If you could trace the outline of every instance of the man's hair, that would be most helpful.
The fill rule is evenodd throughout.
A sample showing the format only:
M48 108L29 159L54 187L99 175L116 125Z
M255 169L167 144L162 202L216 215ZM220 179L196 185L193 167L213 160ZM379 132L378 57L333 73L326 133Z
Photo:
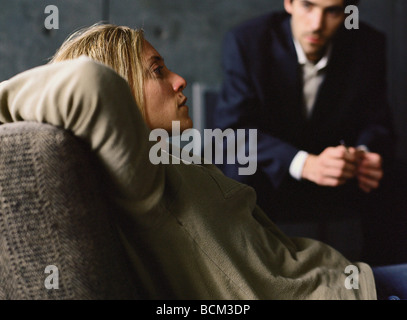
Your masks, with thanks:
M349 5L355 5L357 6L360 2L360 0L344 0L344 5L345 7ZM292 3L295 0L291 0Z
M352 5L357 5L355 6L359 5L360 0L344 0L344 2L345 6Z
M139 108L144 117L144 98L143 89L145 72L142 53L143 51L144 34L142 30L134 29L123 26L118 26L111 24L96 24L79 30L70 35L64 42L51 59L49 63L51 63L79 58L81 55L85 55L92 59L108 66L114 70L127 81Z

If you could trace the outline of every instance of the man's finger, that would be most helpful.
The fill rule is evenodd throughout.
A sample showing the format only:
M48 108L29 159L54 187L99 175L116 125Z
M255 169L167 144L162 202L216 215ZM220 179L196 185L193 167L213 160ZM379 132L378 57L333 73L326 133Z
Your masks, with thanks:
M383 171L381 170L373 169L362 167L361 166L358 170L358 176L364 176L365 178L378 181L382 179L383 177Z
M373 189L377 189L379 186L379 181L376 179L371 179L366 176L362 175L358 175L359 186L360 185L362 185L367 188Z
M327 170L332 170L337 172L335 173L330 172L329 175L333 175L334 177L338 177L342 175L342 174L346 174L347 176L352 175L352 176L356 174L357 168L356 164L354 163L348 162L342 159L337 159L327 158L322 160L323 167Z

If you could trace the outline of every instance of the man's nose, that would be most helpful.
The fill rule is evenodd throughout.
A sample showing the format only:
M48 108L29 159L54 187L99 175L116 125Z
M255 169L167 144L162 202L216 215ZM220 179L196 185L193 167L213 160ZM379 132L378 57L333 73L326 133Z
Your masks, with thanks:
M322 30L324 23L324 12L320 10L316 10L312 13L311 18L311 28L314 32Z

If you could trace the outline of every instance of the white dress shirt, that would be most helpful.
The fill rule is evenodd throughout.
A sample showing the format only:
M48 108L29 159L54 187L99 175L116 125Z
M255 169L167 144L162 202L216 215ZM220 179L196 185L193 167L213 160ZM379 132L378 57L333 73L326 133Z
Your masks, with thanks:
M297 55L298 62L302 69L303 79L303 92L304 104L306 108L306 114L308 118L312 113L314 105L319 88L325 77L325 69L328 64L331 54L332 46L330 45L325 55L316 63L309 61L306 56L299 42L294 39L294 43ZM306 151L300 150L293 159L290 166L289 171L292 177L298 180L301 180L303 167L308 154Z

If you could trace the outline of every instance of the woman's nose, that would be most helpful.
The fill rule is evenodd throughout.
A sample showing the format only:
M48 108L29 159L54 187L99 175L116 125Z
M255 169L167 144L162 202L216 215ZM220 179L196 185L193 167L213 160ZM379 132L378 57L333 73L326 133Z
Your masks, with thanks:
M175 92L181 91L186 88L187 84L186 80L182 77L175 73L173 73L173 88Z

